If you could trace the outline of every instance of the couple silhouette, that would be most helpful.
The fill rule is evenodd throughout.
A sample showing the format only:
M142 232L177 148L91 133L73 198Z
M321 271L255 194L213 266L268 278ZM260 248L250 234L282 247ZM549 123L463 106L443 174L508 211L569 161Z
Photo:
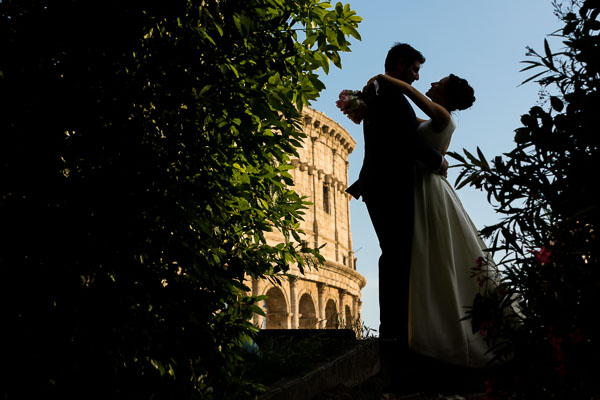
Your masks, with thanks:
M492 357L482 335L472 333L470 321L461 321L480 288L478 282L471 278L471 269L481 257L486 257L486 247L452 187L446 179L448 164L444 157L456 126L451 113L471 106L475 100L474 92L467 81L451 74L433 83L424 95L411 85L418 79L421 66L426 60L421 53L408 44L398 43L389 50L385 62L385 73L372 78L362 90L362 98L366 105L363 122L364 142L364 161L358 179L346 191L356 198L362 198L366 206L380 245L379 274L380 337L384 374L391 383L401 371L399 367L415 357L424 357L451 365L472 368L484 367ZM407 97L428 116L428 120L418 119Z

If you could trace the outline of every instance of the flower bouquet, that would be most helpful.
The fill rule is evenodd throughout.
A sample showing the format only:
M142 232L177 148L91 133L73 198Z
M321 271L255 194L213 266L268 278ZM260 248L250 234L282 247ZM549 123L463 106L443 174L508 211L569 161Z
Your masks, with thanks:
M339 98L336 102L337 107L351 120L358 125L365 118L367 110L367 105L363 99L361 90L342 90L339 95Z

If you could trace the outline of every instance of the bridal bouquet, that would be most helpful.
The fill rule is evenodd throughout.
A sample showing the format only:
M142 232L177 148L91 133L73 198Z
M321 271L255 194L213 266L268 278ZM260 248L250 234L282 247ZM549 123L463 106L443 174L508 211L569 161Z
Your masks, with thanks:
M358 90L342 90L339 95L339 98L336 102L337 107L351 120L356 124L360 124L363 119L365 118L367 109L367 105L364 101L362 97L362 92Z

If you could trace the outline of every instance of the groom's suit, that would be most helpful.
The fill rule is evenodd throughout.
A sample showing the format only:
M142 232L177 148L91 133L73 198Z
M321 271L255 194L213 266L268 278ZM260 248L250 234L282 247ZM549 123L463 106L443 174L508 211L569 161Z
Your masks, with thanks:
M414 211L413 186L415 162L419 161L435 170L439 169L443 159L441 154L420 140L417 135L418 124L414 111L400 89L383 80L374 85L369 85L364 94L368 107L367 115L363 123L364 139L364 159L358 180L348 188L347 192L356 198L363 197L379 241L382 252L379 263L380 337L384 339L397 339L402 343L408 343L408 296Z

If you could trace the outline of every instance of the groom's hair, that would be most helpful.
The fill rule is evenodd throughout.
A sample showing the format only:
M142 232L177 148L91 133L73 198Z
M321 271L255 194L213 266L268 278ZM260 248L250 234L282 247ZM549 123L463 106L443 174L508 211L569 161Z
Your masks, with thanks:
M422 64L425 62L425 57L417 50L408 44L404 43L396 43L388 52L385 61L385 72L393 71L398 63L401 62L405 65L409 65L417 61Z

